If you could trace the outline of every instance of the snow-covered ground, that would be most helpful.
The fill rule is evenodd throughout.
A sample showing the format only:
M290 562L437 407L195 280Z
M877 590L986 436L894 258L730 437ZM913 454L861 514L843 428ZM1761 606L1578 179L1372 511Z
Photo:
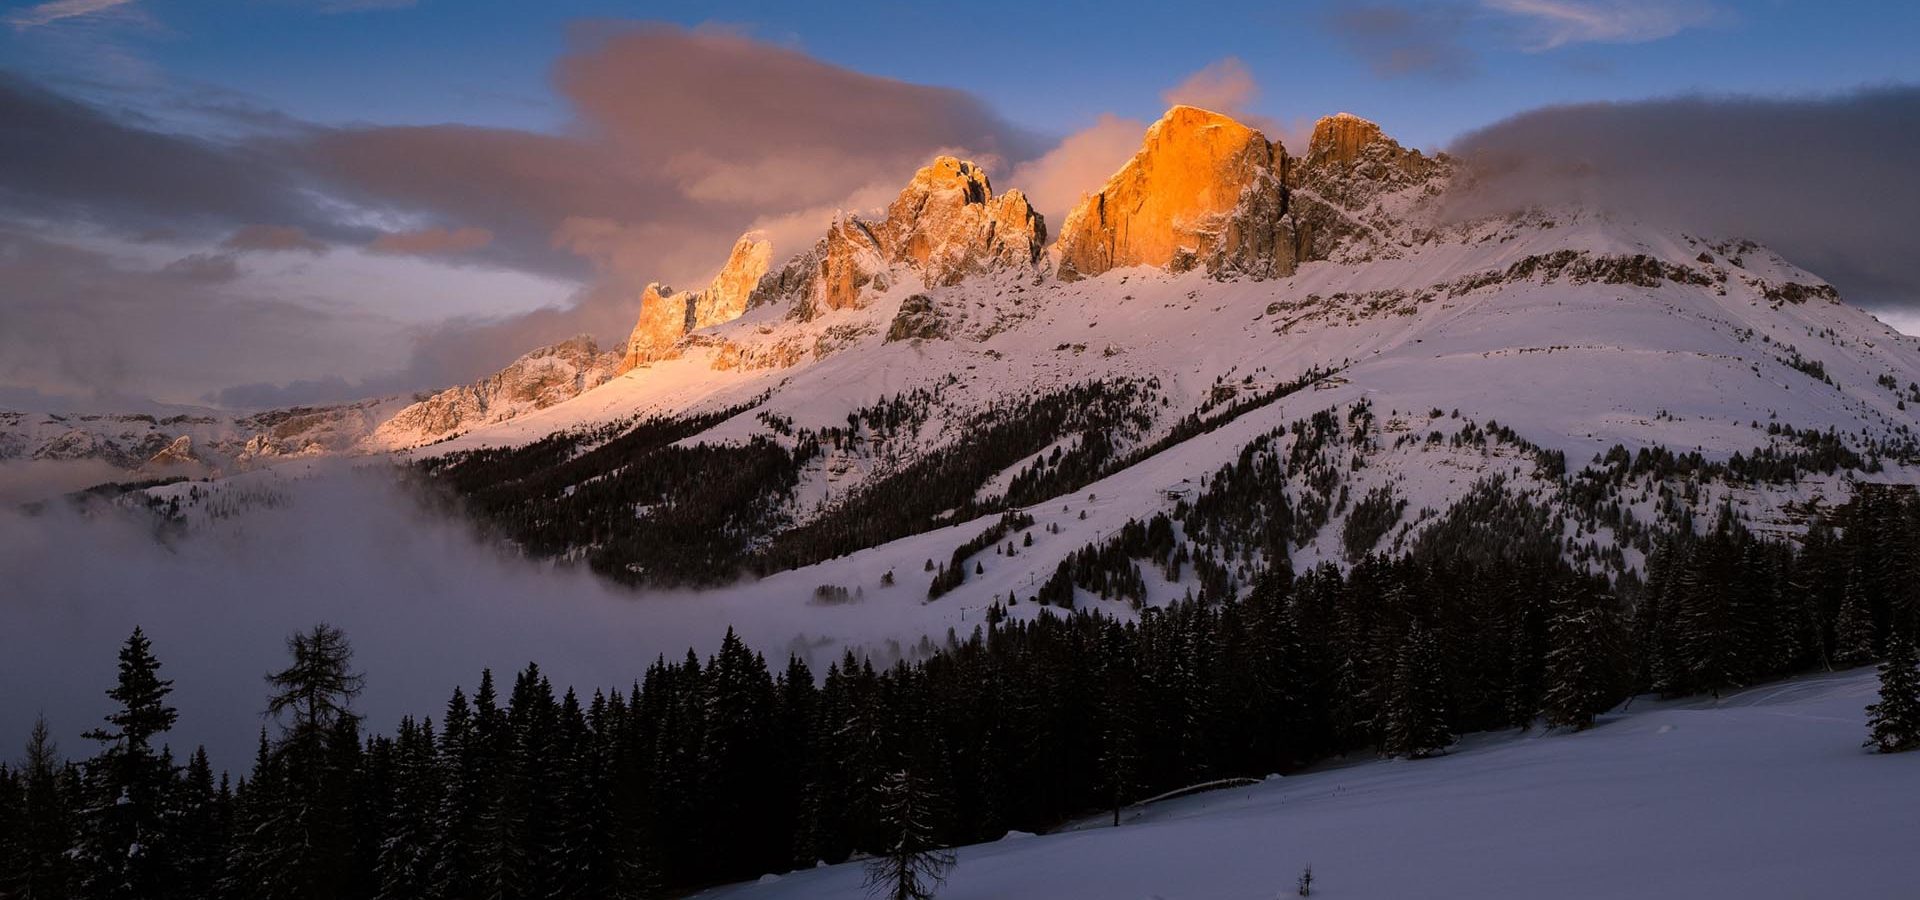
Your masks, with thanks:
M1352 898L1887 898L1920 896L1920 752L1886 757L1862 750L1864 711L1878 685L1871 670L1863 670L1765 685L1716 701L1636 702L1589 732L1475 735L1444 757L1421 761L1368 761L1155 804L1114 829L1104 817L1058 833L963 847L941 900L988 898L1254 900L1291 896L1300 871L1312 866L1315 897ZM714 900L861 897L862 866L851 862L709 891Z

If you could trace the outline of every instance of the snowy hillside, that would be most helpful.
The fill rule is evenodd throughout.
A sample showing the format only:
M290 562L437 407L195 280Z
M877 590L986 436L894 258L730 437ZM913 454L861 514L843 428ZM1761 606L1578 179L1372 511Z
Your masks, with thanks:
M1870 672L1859 672L1764 685L1723 699L1662 703L1639 699L1589 732L1477 735L1444 757L1419 761L1366 761L1130 809L1119 829L1102 818L1056 833L961 848L942 900L1013 897L1259 900L1292 894L1299 873L1312 866L1315 896L1361 899L1406 897L1569 898L1702 896L1764 898L1908 896L1920 873L1910 838L1920 826L1920 758L1875 756L1858 747L1875 682ZM701 897L747 900L859 896L863 868L849 863L706 892Z

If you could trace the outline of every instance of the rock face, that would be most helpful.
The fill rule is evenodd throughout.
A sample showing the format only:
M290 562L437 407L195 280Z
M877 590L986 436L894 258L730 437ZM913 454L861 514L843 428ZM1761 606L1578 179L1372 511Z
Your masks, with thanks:
M755 231L744 234L737 240L721 270L705 290L699 293L689 305L687 327L691 331L730 321L745 313L750 295L770 267L773 246L763 233Z
M836 219L819 243L762 280L749 305L786 303L796 316L806 320L825 311L859 307L865 299L907 278L929 288L955 284L971 275L991 271L1036 269L1046 242L1046 224L1019 190L994 196L987 173L973 162L942 156L918 172L888 208L885 220L873 224L845 213Z
M1216 276L1278 277L1291 274L1300 262L1330 258L1342 247L1362 244L1388 254L1387 244L1404 239L1400 210L1383 208L1380 200L1431 185L1435 190L1450 168L1448 160L1401 147L1370 121L1343 112L1317 122L1304 158L1290 158L1283 147L1229 116L1177 105L1149 130L1142 148L1098 193L1086 197L1067 217L1058 247L1058 276L1066 282L1127 266L1149 265L1177 272L1199 267Z
M476 383L447 389L403 409L377 428L370 441L377 446L396 447L408 446L481 424L505 420L570 399L610 379L620 359L613 353L601 353L592 337L585 335L532 351L495 374Z
M1200 266L1211 274L1271 277L1292 273L1295 263L1293 243L1287 226L1289 160L1285 150L1259 132L1225 116L1191 106L1176 106L1149 129L1142 149L1096 193L1083 199L1066 218L1059 243L1058 277L1070 281L1122 267L1148 265L1180 272Z
M704 290L695 292L675 292L669 287L656 283L649 284L643 293L640 317L627 342L624 354L613 374L622 374L634 368L672 356L681 339L689 332L738 318L747 308L749 297L767 272L772 252L771 243L760 232L748 232L737 240L720 272Z
M1401 147L1372 122L1344 112L1317 121L1303 163L1294 167L1289 185L1296 190L1292 219L1297 257L1302 261L1331 258L1344 246L1353 246L1369 238L1390 238L1405 227L1405 211L1380 207L1381 198L1429 186L1436 194L1451 166L1446 157L1426 157L1419 151Z

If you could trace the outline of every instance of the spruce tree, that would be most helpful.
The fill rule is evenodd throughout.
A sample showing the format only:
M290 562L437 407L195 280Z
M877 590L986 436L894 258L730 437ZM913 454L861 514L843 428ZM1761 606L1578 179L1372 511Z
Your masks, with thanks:
M1841 605L1834 621L1834 650L1832 656L1834 662L1844 667L1862 665L1874 657L1874 622L1864 577L1857 568L1850 572Z
M0 861L24 860L23 844L24 790L22 779L4 762L0 762ZM24 872L9 868L0 870L0 897L11 896L17 889L13 882L22 879Z
M457 686L447 705L436 755L438 776L442 781L432 832L433 844L428 855L432 865L427 896L439 900L455 900L479 896L478 876L482 863L482 822L484 794L489 783L477 746L473 708L463 691ZM481 690L491 692L491 673L484 672Z
M63 765L45 718L37 718L18 768L14 773L17 791L10 845L0 853L0 857L12 862L0 867L0 896L52 900L73 896L72 868L68 852L73 845L72 795L61 772Z
M875 806L884 841L880 852L867 862L865 884L870 896L887 900L931 900L955 864L955 854L936 846L934 796L927 783L910 768L902 767L887 774L878 785Z
M375 870L376 900L404 900L429 896L436 846L435 827L441 804L441 783L431 722L417 722L411 717L402 718L393 746L393 782L390 796L385 798Z
M1429 631L1416 622L1409 627L1393 674L1391 690L1385 711L1381 749L1385 755L1417 759L1443 752L1453 741L1448 725L1445 691L1437 644Z
M1618 636L1618 627L1611 614L1577 588L1567 588L1555 604L1546 663L1546 688L1543 713L1548 724L1583 730L1591 726L1596 716L1619 701L1624 652Z
M774 827L785 828L788 824L760 814L766 801L775 793L775 745L773 739L775 700L773 681L764 662L729 627L718 653L705 669L700 686L704 734L699 744L698 787L701 821L693 823L710 841L731 846L737 861L734 871L715 870L708 877L749 876L783 866L787 861L787 848L775 836Z
M81 812L80 839L74 855L83 894L93 898L149 898L165 896L176 882L168 807L174 775L167 755L152 747L154 737L169 731L178 713L165 702L172 684L158 676L159 664L143 631L137 627L120 650L118 683L107 694L118 706L106 719L107 727L90 730L85 737L100 743L103 750L85 765L87 800Z
M1904 635L1895 635L1888 643L1888 655L1879 668L1879 701L1867 707L1870 736L1867 744L1883 753L1901 752L1920 746L1920 665L1913 642Z
M191 756L177 791L175 815L178 822L178 858L179 872L177 896L184 898L204 898L213 896L226 863L229 836L226 830L226 813L205 748L200 746Z

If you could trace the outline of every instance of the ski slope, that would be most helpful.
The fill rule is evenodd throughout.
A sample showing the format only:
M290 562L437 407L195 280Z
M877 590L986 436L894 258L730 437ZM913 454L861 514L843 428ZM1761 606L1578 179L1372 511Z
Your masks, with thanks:
M958 848L958 864L939 900L1038 897L1054 900L1261 900L1292 895L1300 870L1312 866L1316 897L1349 899L1425 897L1550 898L1894 898L1920 895L1920 753L1884 757L1863 750L1864 712L1878 685L1870 669L1760 686L1718 701L1635 702L1586 733L1473 735L1446 756L1422 761L1368 761L1170 801L1132 812L1118 829L1104 815L1058 833ZM699 895L714 900L791 900L861 896L862 867L856 861L718 889Z

